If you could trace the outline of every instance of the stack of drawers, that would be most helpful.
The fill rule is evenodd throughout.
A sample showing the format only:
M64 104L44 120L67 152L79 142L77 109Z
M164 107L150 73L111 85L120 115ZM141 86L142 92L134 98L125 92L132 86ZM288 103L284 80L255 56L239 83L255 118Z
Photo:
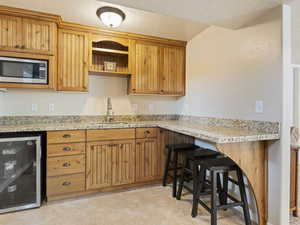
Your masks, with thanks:
M47 198L52 197L83 191L85 190L85 170L86 136L86 132L87 131L83 130L71 131L53 131L47 132Z

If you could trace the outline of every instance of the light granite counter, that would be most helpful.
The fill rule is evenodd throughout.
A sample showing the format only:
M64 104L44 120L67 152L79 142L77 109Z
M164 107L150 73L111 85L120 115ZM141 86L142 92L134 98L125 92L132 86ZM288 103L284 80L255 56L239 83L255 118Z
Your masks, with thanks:
M187 120L166 120L144 121L134 121L114 123L108 123L93 121L68 122L40 123L18 124L0 125L0 132L13 132L36 131L70 130L89 129L103 129L126 128L153 127L157 127L167 129L176 132L194 137L201 140L216 143L231 143L255 141L276 140L280 138L279 129L249 129L249 127L235 126L229 126L223 123L202 123L191 119Z

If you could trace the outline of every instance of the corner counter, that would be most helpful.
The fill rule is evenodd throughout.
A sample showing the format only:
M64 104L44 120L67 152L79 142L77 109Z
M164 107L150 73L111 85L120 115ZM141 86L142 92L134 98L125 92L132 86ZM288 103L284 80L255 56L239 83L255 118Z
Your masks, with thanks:
M258 210L259 220L259 225L265 225L267 220L266 216L267 206L266 202L267 198L266 192L267 188L267 141L275 141L280 139L280 130L279 123L275 122L250 121L210 118L174 116L174 117L161 116L150 117L151 121L141 120L125 120L119 122L109 123L103 122L103 118L84 119L67 121L58 119L58 120L49 121L49 116L45 122L40 118L31 123L27 117L23 123L20 119L18 123L11 122L9 123L0 123L0 132L46 131L61 130L78 130L101 129L139 128L144 127L156 127L189 136L209 143L215 146L218 150L226 155L236 162L243 171L249 182L255 197Z

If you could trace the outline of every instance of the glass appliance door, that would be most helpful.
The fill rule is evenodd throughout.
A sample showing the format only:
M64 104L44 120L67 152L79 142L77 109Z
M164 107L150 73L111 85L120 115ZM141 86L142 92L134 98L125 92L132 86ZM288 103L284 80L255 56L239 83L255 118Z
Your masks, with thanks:
M2 213L30 208L39 207L41 203L41 191L40 166L41 150L40 137L20 137L16 138L1 138L0 141L0 213Z
M25 83L46 84L48 83L47 76L47 61L41 60L26 59L7 57L0 57L0 81L2 82L13 83Z

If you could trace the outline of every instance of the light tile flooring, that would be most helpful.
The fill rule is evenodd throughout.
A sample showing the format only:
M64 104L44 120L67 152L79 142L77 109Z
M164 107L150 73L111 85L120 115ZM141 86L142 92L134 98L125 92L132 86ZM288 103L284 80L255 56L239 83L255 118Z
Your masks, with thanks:
M45 205L41 208L13 213L0 215L0 224L11 225L121 225L210 225L210 218L207 212L199 206L199 216L195 218L191 218L191 195L185 195L180 202L171 197L171 192L170 187L151 186L142 188L129 190L120 192L109 193L83 197L77 199L58 201ZM218 225L244 225L243 220L232 210L219 212Z

